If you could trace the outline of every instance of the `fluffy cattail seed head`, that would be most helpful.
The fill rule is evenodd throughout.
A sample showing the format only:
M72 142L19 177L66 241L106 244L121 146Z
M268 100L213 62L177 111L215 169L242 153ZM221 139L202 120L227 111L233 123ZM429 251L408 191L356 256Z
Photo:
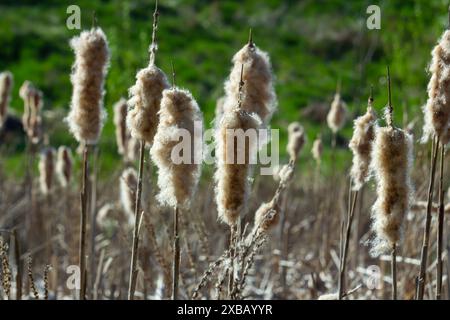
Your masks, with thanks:
M428 99L426 104L423 109L424 115L424 124L422 141L425 142L431 137L443 138L446 133L449 126L450 116L450 30L446 30L432 52L432 60L429 69L431 76L428 86Z
M117 211L118 211L115 205L111 203L106 203L108 204L103 205L99 210L96 217L96 222L100 229L104 231L108 231L113 232L117 229L119 225L118 218L119 216Z
M340 93L336 93L332 102L330 110L327 116L327 121L329 128L333 131L331 132L335 133L338 131L344 126L347 114L347 108L346 104L342 99Z
M125 169L122 173L120 180L120 195L121 205L125 215L127 221L130 226L134 225L135 217L136 190L138 181L137 177L137 173L135 169L131 167Z
M258 209L255 214L254 223L254 231L259 233L263 232L265 233L277 224L279 220L279 214L280 208L278 202L278 198L276 197L269 202L261 204L261 205Z
M7 116L8 109L11 96L11 91L13 84L13 78L12 74L8 71L5 71L0 73L0 129L2 128L6 120Z
M153 161L158 168L158 185L160 190L157 198L164 205L173 207L188 208L199 181L201 167L200 164L202 157L202 140L201 133L203 126L202 114L197 103L189 91L174 87L163 91L163 96L161 101L160 120L150 153Z
M260 50L253 42L249 42L239 51L233 56L233 66L229 78L225 84L225 89L226 97L223 108L225 112L235 108L240 95L239 88L242 66L244 66L243 80L246 84L242 92L242 100L241 107L245 112L257 114L263 123L267 124L276 108L276 95L273 86L273 81L272 70L269 57L267 53Z
M320 136L319 136L314 140L313 145L312 150L311 150L313 157L316 161L319 166L321 162L321 160L323 150L323 146L322 141Z
M350 141L349 146L353 153L352 167L350 173L353 185L353 190L359 190L368 179L369 177L369 167L371 160L372 147L375 136L375 129L377 118L375 113L371 106L369 106L365 114L354 120L354 130L352 138Z
M412 189L410 178L410 174L412 165L412 137L401 129L390 127L382 127L376 129L376 134L372 154L371 168L375 174L377 185L377 199L372 208L373 229L377 235L373 245L372 253L375 255L388 252L400 239L402 221L410 208Z
M41 91L34 87L32 83L28 81L25 81L19 90L19 94L24 101L24 112L22 118L22 123L24 130L32 144L36 144L40 141L42 126L42 120L40 114L42 108L43 102L43 96Z
M75 61L71 78L73 89L71 105L71 110L66 120L72 133L78 142L86 144L96 144L99 138L106 116L106 112L103 105L104 89L104 83L108 68L110 55L106 36L100 28L92 28L91 30L82 32L79 36L72 39L70 44L75 53Z
M297 122L292 122L288 127L288 140L287 151L289 155L291 160L295 161L296 160L299 153L303 147L305 143L306 138L305 137L305 133L303 127Z
M114 112L114 116L115 132L117 145L118 149L118 154L126 156L127 152L127 148L129 137L126 125L127 107L128 109L127 102L123 97L117 102L115 103L113 108Z
M149 66L139 71L136 76L136 82L134 86L129 89L130 97L128 103L131 109L128 111L127 118L127 125L133 138L140 140L144 140L147 144L152 144L156 133L159 121L159 113L163 90L168 88L169 86L166 76L163 71L154 65L149 65Z
M56 172L59 182L62 187L66 187L70 185L72 170L72 157L71 150L67 147L61 145L58 149L56 168Z
M260 128L261 124L259 117L255 114L250 114L243 110L236 108L224 113L215 134L216 148L217 169L215 174L216 186L216 200L218 208L219 219L231 226L235 224L240 214L245 208L248 198L250 186L250 178L251 168L250 164L256 153L257 147L254 139L249 139L240 145L238 141L247 132L255 131ZM240 161L239 158L245 158Z
M55 150L52 148L46 148L40 155L40 159L38 167L39 167L39 175L40 189L43 194L46 195L50 193L53 185L53 181L55 166Z

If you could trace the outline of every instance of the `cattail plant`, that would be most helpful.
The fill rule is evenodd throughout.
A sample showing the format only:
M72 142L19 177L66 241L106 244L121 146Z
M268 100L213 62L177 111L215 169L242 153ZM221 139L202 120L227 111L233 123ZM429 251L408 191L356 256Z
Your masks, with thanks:
M23 128L28 137L28 141L33 145L35 145L39 143L41 137L42 123L41 115L40 115L43 104L43 97L42 92L35 87L31 82L25 81L19 90L19 94L24 101L24 112L22 118L22 122Z
M55 150L52 148L47 148L40 154L39 169L39 175L40 189L43 195L48 195L52 190L54 177L55 167Z
M390 81L389 68L388 69L388 105L386 109L386 118L387 126L375 128L375 139L373 143L372 158L371 167L375 175L377 186L377 198L372 208L373 229L376 235L376 237L372 244L372 254L377 255L391 251L392 291L393 300L397 298L396 271L396 254L397 246L400 240L402 224L404 217L408 212L410 207L412 190L410 175L412 164L412 137L402 129L394 127L392 116L393 110L391 99Z
M224 114L236 108L236 103L241 95L240 90L241 69L244 65L245 71L242 80L247 84L242 88L241 106L240 108L250 114L256 113L265 126L269 122L272 115L276 108L276 96L273 85L272 66L271 68L270 59L267 53L259 49L253 42L251 29L250 30L249 41L244 47L235 54L232 60L233 66L228 79L225 83L225 99L223 107Z
M78 36L72 39L70 44L75 53L75 61L71 76L71 80L73 87L71 109L66 120L70 131L78 142L83 146L83 164L81 198L80 237L79 264L81 275L80 299L84 301L86 290L86 254L85 256L88 197L88 146L97 144L106 116L103 103L104 91L104 84L109 62L110 55L106 36L100 27L94 27L88 31L84 31Z
M8 109L11 96L11 92L13 84L13 78L12 74L8 71L5 71L0 73L0 129L2 129L7 117Z
M321 137L319 134L315 140L314 140L312 149L311 150L312 155L317 164L318 167L320 167L323 150L323 146Z
M376 115L373 109L373 96L371 90L366 113L354 120L354 130L352 138L349 143L349 147L353 153L352 167L350 171L351 187L348 208L348 212L346 224L346 231L342 251L342 255L340 258L340 263L338 291L338 299L342 299L345 288L345 276L346 262L349 242L354 214L359 191L362 187L369 177L369 167L371 160L372 145L375 137Z
M290 161L296 161L299 153L303 147L306 141L305 133L303 127L297 122L292 122L288 127L288 140L287 149L286 149L289 155L290 159Z
M127 151L128 147L129 136L126 125L127 105L127 101L123 98L122 98L113 105L114 114L114 120L116 140L117 145L118 149L118 153L126 159L128 155Z
M135 221L133 235L133 241L128 294L128 299L133 301L137 274L138 272L136 265L139 237L139 224L141 213L140 208L142 188L142 180L144 172L144 150L146 144L152 145L156 133L159 120L159 113L163 90L169 87L167 78L163 71L155 65L155 61L157 49L156 31L157 31L159 13L158 8L158 3L156 0L153 16L153 24L152 41L149 49L150 55L150 61L148 66L137 73L135 85L129 89L131 98L128 102L130 109L127 114L127 126L130 131L132 138L139 140L140 144L139 155L139 168L136 192L135 211Z
M434 183L438 150L441 149L441 156L444 151L445 145L442 143L449 128L450 122L450 77L448 70L450 63L448 58L450 54L450 30L447 29L443 34L437 44L432 51L432 60L429 69L431 76L428 85L428 99L426 104L423 109L424 115L424 124L422 141L425 142L432 139L432 154L430 170L430 176L428 192L428 199L421 255L421 263L419 272L416 298L420 300L423 299L426 279L426 274L431 223L431 213L434 189ZM437 297L439 300L441 288L442 277L438 275L437 286ZM438 246L438 272L441 268L441 259L439 259L441 246ZM438 218L438 238L442 238L440 235L440 218ZM443 199L442 191L439 198Z
M70 148L64 146L60 146L57 153L56 170L56 175L58 179L59 183L63 188L67 188L70 184L72 176L72 154Z
M127 220L127 222L130 226L134 225L135 218L134 213L135 207L136 193L137 177L137 173L135 169L131 167L127 167L122 173L120 180L120 200L122 208Z
M339 130L344 126L346 120L347 114L347 105L342 99L340 91L340 86L339 84L337 89L328 114L327 115L327 123L333 134L332 148L335 148L336 140L336 135Z
M229 255L231 262L232 268L234 264L234 247L237 240L237 228L239 224L239 217L245 210L250 191L251 162L255 159L257 148L257 143L256 139L246 139L244 134L254 132L255 134L262 124L260 117L255 113L249 113L242 108L242 102L244 99L244 65L241 65L241 76L239 80L239 96L226 96L229 104L234 97L234 108L225 108L222 116L219 122L215 133L216 149L216 161L217 169L215 173L216 187L216 200L219 219L229 225L231 230L230 239L230 251ZM230 296L232 290L234 279L234 271L231 269L230 273L228 289ZM244 138L243 142L239 143L239 138Z
M163 91L163 96L161 101L160 120L151 150L151 156L158 169L158 185L160 190L157 196L160 203L174 209L174 231L173 236L174 246L172 299L176 300L178 296L179 268L180 261L179 230L179 210L188 208L195 192L200 176L202 153L202 137L198 135L203 131L203 121L202 114L195 100L189 91L178 88L173 82L173 87ZM178 151L181 142L184 148Z

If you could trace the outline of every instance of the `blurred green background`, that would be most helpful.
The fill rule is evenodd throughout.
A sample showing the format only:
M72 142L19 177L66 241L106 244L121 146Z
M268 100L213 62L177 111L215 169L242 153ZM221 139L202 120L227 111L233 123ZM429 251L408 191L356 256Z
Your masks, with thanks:
M249 27L253 28L254 42L271 56L276 81L279 109L272 121L272 128L280 128L280 148L284 153L287 126L292 120L300 121L306 129L309 141L303 152L304 166L314 167L310 152L313 139L321 131L325 146L330 144L331 134L325 122L318 121L301 112L330 104L339 78L342 82L342 94L349 107L351 118L364 111L370 86L374 86L376 109L380 110L386 105L386 64L391 66L393 100L397 124L401 125L421 116L420 107L426 101L427 69L431 49L447 25L447 0L386 1L306 0L302 1L252 0L230 1L220 0L160 0L159 43L157 63L166 73L170 74L170 61L174 60L177 76L177 84L191 90L204 113L205 121L209 126L214 117L215 102L223 93L223 83L230 71L232 55L247 41ZM127 90L134 82L136 72L147 64L154 4L154 0L124 1L57 1L45 0L37 1L2 0L0 7L0 70L9 70L15 75L12 108L17 115L22 114L23 104L17 92L23 81L30 80L45 93L45 110L51 111L45 119L50 146L68 145L75 149L77 145L60 120L67 112L72 89L69 77L74 56L67 42L81 31L66 28L67 7L74 3L81 8L82 29L91 28L93 11L109 40L112 57L106 84L105 104L110 115L100 141L102 169L105 173L116 165L118 159L112 122L112 104L122 96L127 96ZM2 161L9 173L21 173L25 165L23 157L24 143L3 147ZM352 125L350 119L339 136L338 163L349 165L350 156L345 143L351 137ZM381 30L368 30L366 26L367 8L371 3L381 6ZM326 165L330 151L327 147L323 158ZM415 131L420 133L420 122Z

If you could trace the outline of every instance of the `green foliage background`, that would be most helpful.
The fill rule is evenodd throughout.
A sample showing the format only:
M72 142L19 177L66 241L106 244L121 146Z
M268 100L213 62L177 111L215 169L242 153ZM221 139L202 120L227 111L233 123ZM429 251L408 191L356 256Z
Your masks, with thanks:
M301 109L313 102L331 102L338 78L342 81L343 97L348 104L353 117L364 111L370 84L374 85L377 110L381 110L386 103L385 75L387 63L391 66L393 85L393 99L397 123L402 124L405 112L410 120L420 115L420 107L426 100L427 68L431 49L447 25L447 0L386 1L306 0L302 1L250 0L160 0L160 9L158 66L170 74L170 60L174 60L177 76L177 84L190 90L198 101L208 124L213 120L216 99L223 94L223 83L230 69L232 56L247 40L249 27L253 28L255 44L270 54L276 79L279 109L272 122L272 127L281 129L281 150L285 148L287 123L298 119L305 127L310 140L303 154L305 166L313 167L309 151L316 135L321 132L326 146L330 141L330 132L324 123L316 123L300 116ZM37 1L2 0L0 7L0 70L10 70L14 75L13 110L20 115L23 107L17 91L24 80L30 80L45 93L45 109L67 113L72 90L69 77L74 56L67 42L80 31L66 28L67 7L73 3L81 7L82 29L91 28L92 13L95 9L99 24L108 36L112 55L111 65L107 79L105 103L110 115L101 137L102 170L107 173L117 160L111 105L122 96L127 96L127 90L133 84L136 71L147 64L154 0L119 1L90 1L86 0L68 1L45 0ZM7 147L7 156L1 156L7 169L13 173L21 172L25 162L22 157L24 144ZM50 124L50 145L67 144L76 149L76 144L62 122ZM366 9L371 3L381 6L381 30L367 30L366 25ZM339 162L348 164L349 153L342 144L337 158ZM343 142L351 136L350 120L341 134ZM328 159L328 149L323 158Z

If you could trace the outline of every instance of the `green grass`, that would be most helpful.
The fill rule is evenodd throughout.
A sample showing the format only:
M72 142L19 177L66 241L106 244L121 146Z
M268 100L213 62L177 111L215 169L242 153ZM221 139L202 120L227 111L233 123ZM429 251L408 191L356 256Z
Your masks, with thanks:
M281 129L280 150L284 151L287 124L297 119L306 127L309 142L304 149L304 161L313 166L309 151L316 135L322 131L325 146L329 146L330 134L324 123L316 123L300 117L300 110L311 102L331 102L338 78L342 81L343 95L353 116L364 110L370 83L375 86L375 105L380 111L387 101L384 80L387 63L391 66L394 105L397 124L403 120L402 109L406 110L410 119L420 114L420 106L425 102L428 77L426 71L431 49L447 24L447 1L380 1L382 20L381 30L369 30L365 28L366 8L373 1L274 1L238 1L160 0L159 49L156 63L169 74L171 59L175 64L178 85L189 89L197 99L208 124L213 120L216 99L223 94L222 86L231 66L231 57L247 40L248 29L252 27L256 44L271 55L276 81L279 109L272 122L272 127ZM73 57L68 41L80 31L65 28L66 8L75 1L10 1L6 0L0 6L0 70L7 69L14 73L15 83L12 106L19 115L22 111L22 103L18 95L18 89L24 80L29 79L44 91L46 109L67 112L72 89L69 78ZM136 71L147 64L154 1L93 1L81 0L76 2L81 8L83 29L90 28L94 10L109 40L112 54L111 67L107 78L105 104L110 115L103 131L100 145L102 152L102 171L112 169L117 158L112 120L112 104L122 96L127 96L127 90L133 84ZM76 144L63 125L56 125L50 133L50 143L55 146L63 143L75 148ZM5 166L14 171L22 166L22 146L18 145L7 154ZM361 73L359 64L375 40L373 55ZM338 165L349 165L350 154L344 149L338 151ZM340 135L348 139L352 133L350 121ZM329 151L325 150L323 170L328 171Z

